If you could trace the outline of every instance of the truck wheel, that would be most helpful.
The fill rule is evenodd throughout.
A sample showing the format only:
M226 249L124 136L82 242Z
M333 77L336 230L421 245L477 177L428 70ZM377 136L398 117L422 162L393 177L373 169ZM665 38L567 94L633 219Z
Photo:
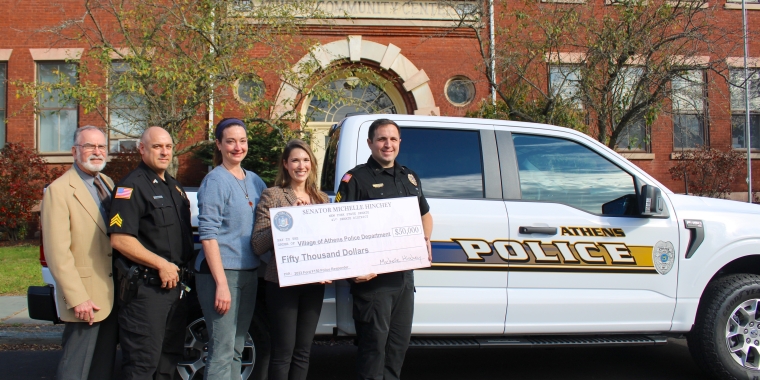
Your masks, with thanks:
M202 379L208 352L208 333L204 318L199 318L189 324L186 331L184 355L183 360L178 363L177 369L182 379L187 380L193 379L198 380ZM255 350L251 336L247 334L242 355L242 368L241 379L244 380L248 379L252 373L255 359Z
M700 302L695 324L688 336L688 345L696 363L719 379L760 379L760 305L760 276L752 274L735 274L716 279L709 284Z

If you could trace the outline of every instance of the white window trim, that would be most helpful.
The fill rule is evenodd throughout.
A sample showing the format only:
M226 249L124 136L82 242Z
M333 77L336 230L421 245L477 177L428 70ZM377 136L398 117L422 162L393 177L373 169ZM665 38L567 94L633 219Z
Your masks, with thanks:
M553 64L579 64L584 62L586 58L585 53L579 52L555 52L551 53L546 53L545 58L546 62Z
M109 51L109 58L112 60L121 60L125 58L126 57L132 56L133 54L132 50L129 48L114 48L113 51Z
M678 55L674 55L670 57L670 63L677 66L707 67L711 60L711 56L690 56Z
M113 48L109 53L109 58L112 60L123 60L128 57L133 57L136 55L134 50L130 48L122 47L117 48ZM151 48L144 51L148 54L145 55L152 56L155 52L155 48Z
M737 10L741 10L742 8L741 0L726 0L726 2L723 9ZM751 3L747 2L745 5L747 10L760 10L760 3Z
M627 66L646 66L646 56L638 54L635 54L630 56L627 60L624 65Z
M34 61L55 61L78 60L81 58L84 50L83 48L52 48L50 49L29 49L31 55Z
M669 2L668 0L668 4L672 6L676 6L680 4L683 4L691 2L692 3L698 3L701 1L697 0L683 0L679 2L680 1L674 0L670 0ZM711 5L707 2L705 2L700 4L699 8L707 8Z
M10 58L13 50L14 49L0 49L0 61L8 62Z
M584 4L588 2L585 0L541 0L542 3L558 3L577 4Z
M68 156L63 153L57 153L52 155L48 154L49 155L40 154L45 161L49 164L74 164L74 158L69 152Z
M727 57L726 60L727 65L731 68L744 68L744 57ZM748 57L747 63L748 67L755 68L760 67L760 57Z
M629 160L654 160L655 158L655 153L631 153L627 150L624 150L620 151L615 151L619 154L625 158Z
M699 0L670 0L666 2L672 6L685 5L691 3L701 3L699 8L708 8L710 3L705 2L703 3ZM625 0L605 0L605 5L611 6L612 5L621 5L625 3ZM646 5L649 3L645 1L642 5Z
M669 155L671 160L682 159L682 152L673 152ZM743 156L746 160L746 148L733 148L734 151L738 151L739 153L743 154ZM755 159L760 159L760 153L754 153L750 152L750 158L754 160ZM699 149L692 148L690 149L685 149L685 151L693 150L697 150Z

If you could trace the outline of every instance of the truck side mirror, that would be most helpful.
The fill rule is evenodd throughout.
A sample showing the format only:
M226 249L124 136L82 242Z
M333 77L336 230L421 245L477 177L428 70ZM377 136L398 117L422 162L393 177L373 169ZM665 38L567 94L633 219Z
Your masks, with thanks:
M660 189L654 186L648 185L643 185L639 197L639 209L640 215L647 216L653 216L662 215L665 206Z

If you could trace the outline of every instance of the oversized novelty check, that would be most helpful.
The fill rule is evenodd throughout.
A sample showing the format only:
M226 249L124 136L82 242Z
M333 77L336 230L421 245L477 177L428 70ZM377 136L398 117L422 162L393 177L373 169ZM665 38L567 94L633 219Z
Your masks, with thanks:
M272 261L276 259L280 286L286 286L362 276L372 273L377 274L426 267L430 266L421 220L417 197L406 197L381 200L275 208L270 209L270 214L275 251Z

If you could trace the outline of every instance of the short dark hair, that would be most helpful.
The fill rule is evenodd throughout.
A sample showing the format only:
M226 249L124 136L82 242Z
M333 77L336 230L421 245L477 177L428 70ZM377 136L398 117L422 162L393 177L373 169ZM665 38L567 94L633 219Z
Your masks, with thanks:
M401 132L399 127L397 123L389 119L377 119L370 125L368 133L368 139L373 142L376 129L382 126L389 125L395 126L399 134L399 138L401 136Z

